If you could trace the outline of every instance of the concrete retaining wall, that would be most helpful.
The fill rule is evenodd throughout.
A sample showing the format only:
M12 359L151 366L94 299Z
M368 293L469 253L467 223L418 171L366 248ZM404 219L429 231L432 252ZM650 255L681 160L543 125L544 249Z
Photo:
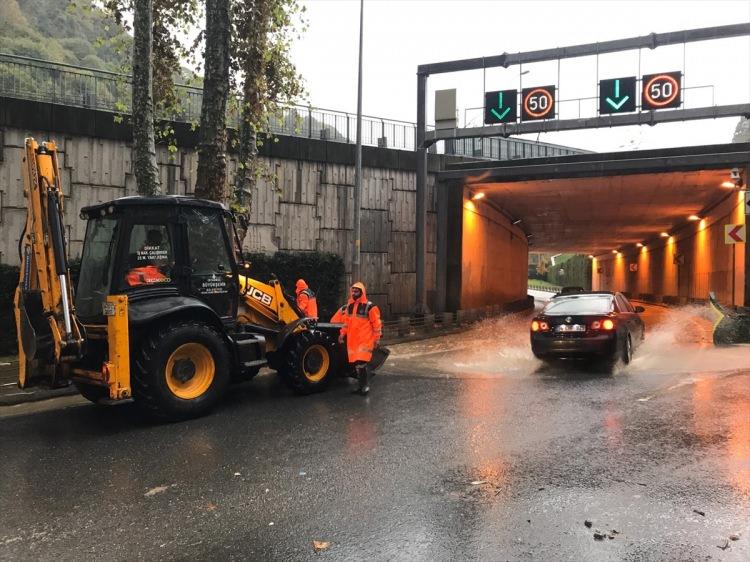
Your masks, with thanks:
M0 99L0 263L18 264L17 246L25 216L20 168L24 138L31 135L38 140L54 139L60 147L63 183L66 194L66 226L72 257L80 255L86 225L78 218L80 207L136 193L131 163L130 126L115 123L112 114L22 100ZM248 251L330 251L343 257L348 268L351 261L354 169L354 146L302 138L282 137L263 146L261 157L276 177L260 181L253 196L252 223L244 244ZM364 147L363 154L362 276L371 299L378 304L386 317L412 313L415 307L416 187L414 152ZM193 194L197 170L196 134L186 126L177 126L179 151L171 155L164 146L158 147L158 158L164 194ZM426 285L430 307L435 299L436 235L436 203L434 174L428 177ZM459 158L430 154L430 171L438 170L445 161ZM236 157L230 153L229 178L232 182L237 166Z

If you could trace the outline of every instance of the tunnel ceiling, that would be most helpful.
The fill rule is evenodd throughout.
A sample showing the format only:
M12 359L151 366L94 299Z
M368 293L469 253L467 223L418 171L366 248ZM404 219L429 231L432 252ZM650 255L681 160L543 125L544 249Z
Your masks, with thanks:
M512 218L522 218L521 228L529 235L535 251L555 252L572 251L583 253L601 254L625 245L645 241L686 223L688 215L700 213L729 195L730 190L720 187L721 183L729 178L730 169L597 177L553 179L482 184L481 189L486 193L488 201L506 211Z
M690 214L701 216L734 192L720 185L729 179L732 168L744 169L745 181L750 160L750 143L727 144L611 153L594 153L563 157L497 161L452 162L438 176L443 185L466 186L470 194L482 191L487 196L477 204L489 204L501 210L511 219L521 219L520 227L531 236L534 251L603 254L626 245L658 238L661 232L672 232L687 224Z

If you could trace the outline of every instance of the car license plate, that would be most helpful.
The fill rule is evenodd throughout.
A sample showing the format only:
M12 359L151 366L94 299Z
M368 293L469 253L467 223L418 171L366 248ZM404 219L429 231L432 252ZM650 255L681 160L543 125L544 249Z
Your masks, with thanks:
M585 332L585 325L575 324L564 324L556 327L557 332L565 333L574 332Z

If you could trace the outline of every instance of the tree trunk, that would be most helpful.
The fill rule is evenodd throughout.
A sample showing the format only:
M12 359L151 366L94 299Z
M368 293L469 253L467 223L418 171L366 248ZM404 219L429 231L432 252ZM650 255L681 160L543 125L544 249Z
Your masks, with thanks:
M252 207L252 198L258 172L257 167L258 142L257 129L261 116L261 103L258 85L265 70L264 59L264 54L268 47L268 31L271 6L269 0L256 0L253 13L254 19L252 23L254 42L253 48L254 54L246 64L243 86L243 97L241 109L238 154L240 164L235 181L235 191L238 202L246 210L238 233L242 242L246 234L245 224L249 221L249 213Z
M153 0L134 0L134 14L133 27L134 33L133 60L132 105L133 139L133 166L138 194L151 196L158 194L160 190L155 147L154 118L152 83L152 28Z
M204 60L204 84L200 123L197 178L194 196L226 203L229 199L227 191L226 150L227 143L226 120L226 111L229 89L230 0L206 0L206 42Z

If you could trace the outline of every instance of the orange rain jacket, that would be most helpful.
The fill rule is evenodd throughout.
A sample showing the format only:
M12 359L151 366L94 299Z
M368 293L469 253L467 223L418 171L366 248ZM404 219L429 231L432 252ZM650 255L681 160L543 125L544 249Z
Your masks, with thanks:
M314 318L318 318L317 300L313 292L309 289L307 284L303 279L299 279L296 283L296 296L298 308L303 312L306 317Z
M372 351L382 335L382 324L378 307L371 302L367 300L365 287L360 281L352 285L361 289L362 295L356 302L350 297L343 319L344 326L341 330L341 335L346 337L348 357L350 363L361 361L369 362L372 357Z

